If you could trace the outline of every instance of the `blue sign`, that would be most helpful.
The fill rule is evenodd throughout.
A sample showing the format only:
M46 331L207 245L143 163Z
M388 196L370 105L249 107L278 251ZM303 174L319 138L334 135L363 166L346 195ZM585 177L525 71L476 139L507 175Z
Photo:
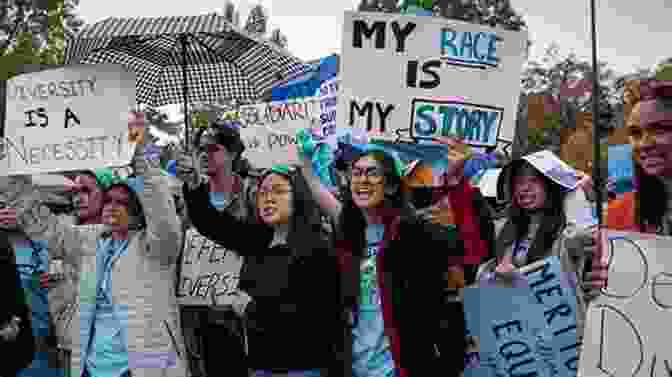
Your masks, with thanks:
M287 83L278 86L272 89L271 94L271 101L284 101L291 99L315 96L320 87L321 83L330 79L336 77L338 69L338 59L337 55L332 55L321 59L319 65L310 72L299 77Z
M632 147L628 144L624 145L608 146L608 174L610 178L614 179L615 183L615 193L619 194L633 190L633 185L632 181L633 177Z
M543 310L534 300L529 288L497 287L464 288L464 304L466 325L471 341L478 345L478 366L473 360L465 370L464 377L523 376L548 377L554 376L556 368L553 353L547 351L548 346L547 341L549 337L545 323Z

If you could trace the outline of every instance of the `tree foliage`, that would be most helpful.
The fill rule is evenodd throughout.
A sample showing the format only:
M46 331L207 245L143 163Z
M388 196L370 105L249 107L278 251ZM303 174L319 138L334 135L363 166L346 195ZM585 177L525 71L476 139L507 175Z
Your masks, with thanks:
M76 10L80 0L8 0L0 3L0 55L2 69L0 73L0 79L4 80L17 73L22 65L33 64L58 65L64 62L65 41L82 27L83 21L77 16Z
M278 27L269 32L269 18L265 10L261 4L256 4L250 11L243 29L250 33L266 38L273 43L282 48L287 48L287 38ZM235 4L232 0L227 0L224 7L223 14L226 19L236 27L241 27L241 18L240 13Z
M468 22L502 28L508 30L520 31L526 29L526 24L521 16L512 7L509 0L424 0L424 3L430 3L435 16L460 20ZM358 11L398 13L405 9L409 2L416 2L413 0L405 0L401 4L395 0L360 0Z

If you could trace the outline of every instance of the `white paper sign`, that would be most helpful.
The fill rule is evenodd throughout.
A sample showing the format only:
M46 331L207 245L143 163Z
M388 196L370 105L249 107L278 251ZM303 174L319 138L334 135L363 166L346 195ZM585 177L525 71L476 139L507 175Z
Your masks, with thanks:
M608 285L605 294L599 297L589 306L578 377L623 376L643 377L647 376L666 377L672 375L672 355L670 351L670 336L669 328L672 321L672 244L672 238L632 233L609 231L607 252L610 263Z
M338 111L338 127L353 126L367 129L372 135L409 136L466 135L468 144L478 146L493 146L511 143L514 138L517 109L520 91L520 76L525 57L527 33L501 30L444 18L380 13L345 12L341 70L342 78ZM446 97L464 97L464 103L446 101Z
M281 163L288 164L296 164L300 162L296 150L296 133L301 129L311 127L311 119L319 118L320 99L314 96L302 99L279 102L271 102L245 106L240 107L240 119L243 126L240 131L241 136L246 147L243 156L249 160L253 166L260 168L269 168L275 164Z
M320 87L318 95L320 99L319 133L313 132L315 134L325 138L336 133L336 113L338 101L338 88L339 80L336 78L323 82Z
M212 305L211 295L213 290L218 304L223 305L230 304L232 295L237 289L243 259L235 253L222 247L201 235L192 228L187 231L185 238L185 250L182 260L180 281L177 293L179 305L194 305L205 306Z
M130 163L134 148L128 141L128 115L135 103L135 75L118 65L76 65L67 67L16 76L7 82L7 111L3 149L0 159L0 175L17 175L90 169L106 166L123 166Z

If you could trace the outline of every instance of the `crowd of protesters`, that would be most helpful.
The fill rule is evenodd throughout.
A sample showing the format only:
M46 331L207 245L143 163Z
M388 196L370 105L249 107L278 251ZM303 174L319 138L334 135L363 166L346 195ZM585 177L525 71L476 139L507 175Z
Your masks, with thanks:
M465 315L458 291L489 278L509 279L515 270L550 256L559 256L563 270L577 274L577 328L583 328L586 306L600 291L607 279L599 263L600 235L594 221L585 221L585 209L590 207L590 177L586 176L578 187L568 190L522 158L507 163L499 179L509 205L504 221L495 221L488 202L468 178L465 166L474 158L466 145L455 139L439 139L448 151L449 168L438 178L427 160L404 164L397 154L372 143L356 146L339 165L344 182L337 193L325 186L313 170L310 148L298 144L303 163L253 171L243 158L245 147L235 126L214 123L194 150L179 153L175 168L181 187L173 192L158 164L144 154L146 123L142 113L133 112L128 127L141 135L128 177L105 168L73 174L71 187L77 212L69 215L58 214L43 203L29 177L12 177L3 182L0 253L5 304L1 312L0 347L13 356L0 362L0 377L19 376L115 377L140 376L318 376L391 377L445 375L458 376L465 370L465 355L470 347L466 335ZM669 234L669 204L661 209L659 197L666 192L667 134L661 130L672 121L672 112L663 95L642 100L628 123L637 155L639 192L609 203L623 213L616 218L609 212L609 223L622 222L621 229L648 230ZM244 257L238 286L230 304L180 308L176 294L186 231L192 230ZM655 195L642 196L641 191L656 191Z

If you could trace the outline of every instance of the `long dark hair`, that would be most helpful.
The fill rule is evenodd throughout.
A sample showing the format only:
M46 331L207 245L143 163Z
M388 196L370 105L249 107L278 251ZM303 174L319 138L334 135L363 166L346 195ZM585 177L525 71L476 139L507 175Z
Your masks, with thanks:
M509 247L515 242L525 237L528 233L531 220L529 211L520 208L516 202L513 189L514 178L524 170L531 171L542 180L546 196L546 200L541 211L542 215L541 222L530 248L529 263L541 258L543 253L551 249L559 234L566 224L566 217L564 211L564 201L567 193L561 186L544 175L525 160L517 160L511 164L507 182L511 199L508 219L504 229L511 227L515 230L511 233L503 231L499 238L497 244L500 249L499 256L503 255L502 251Z
M294 258L301 257L310 256L315 249L325 249L328 245L328 240L324 237L319 206L313 197L309 187L299 168L293 166L288 174L281 173L277 171L271 170L265 172L259 177L258 184L261 184L265 178L272 174L280 175L289 180L291 189L292 197L293 211L290 219L289 230L287 237L287 243L291 249ZM258 218L258 209L255 208L255 218ZM260 220L256 220L260 223L263 224Z
M385 196L383 206L385 210L390 210L390 214L400 215L403 219L410 218L414 212L407 195L403 189L401 177L396 173L395 162L392 157L382 152L375 151L359 155L352 160L350 166L354 165L358 160L366 156L371 156L381 164L384 176L385 192ZM351 243L353 254L359 256L363 255L366 245L366 235L365 230L367 226L367 222L361 209L357 207L353 200L349 185L347 185L343 196L343 207L338 220L338 227L335 233L335 242L346 241ZM394 188L394 191L389 191Z

